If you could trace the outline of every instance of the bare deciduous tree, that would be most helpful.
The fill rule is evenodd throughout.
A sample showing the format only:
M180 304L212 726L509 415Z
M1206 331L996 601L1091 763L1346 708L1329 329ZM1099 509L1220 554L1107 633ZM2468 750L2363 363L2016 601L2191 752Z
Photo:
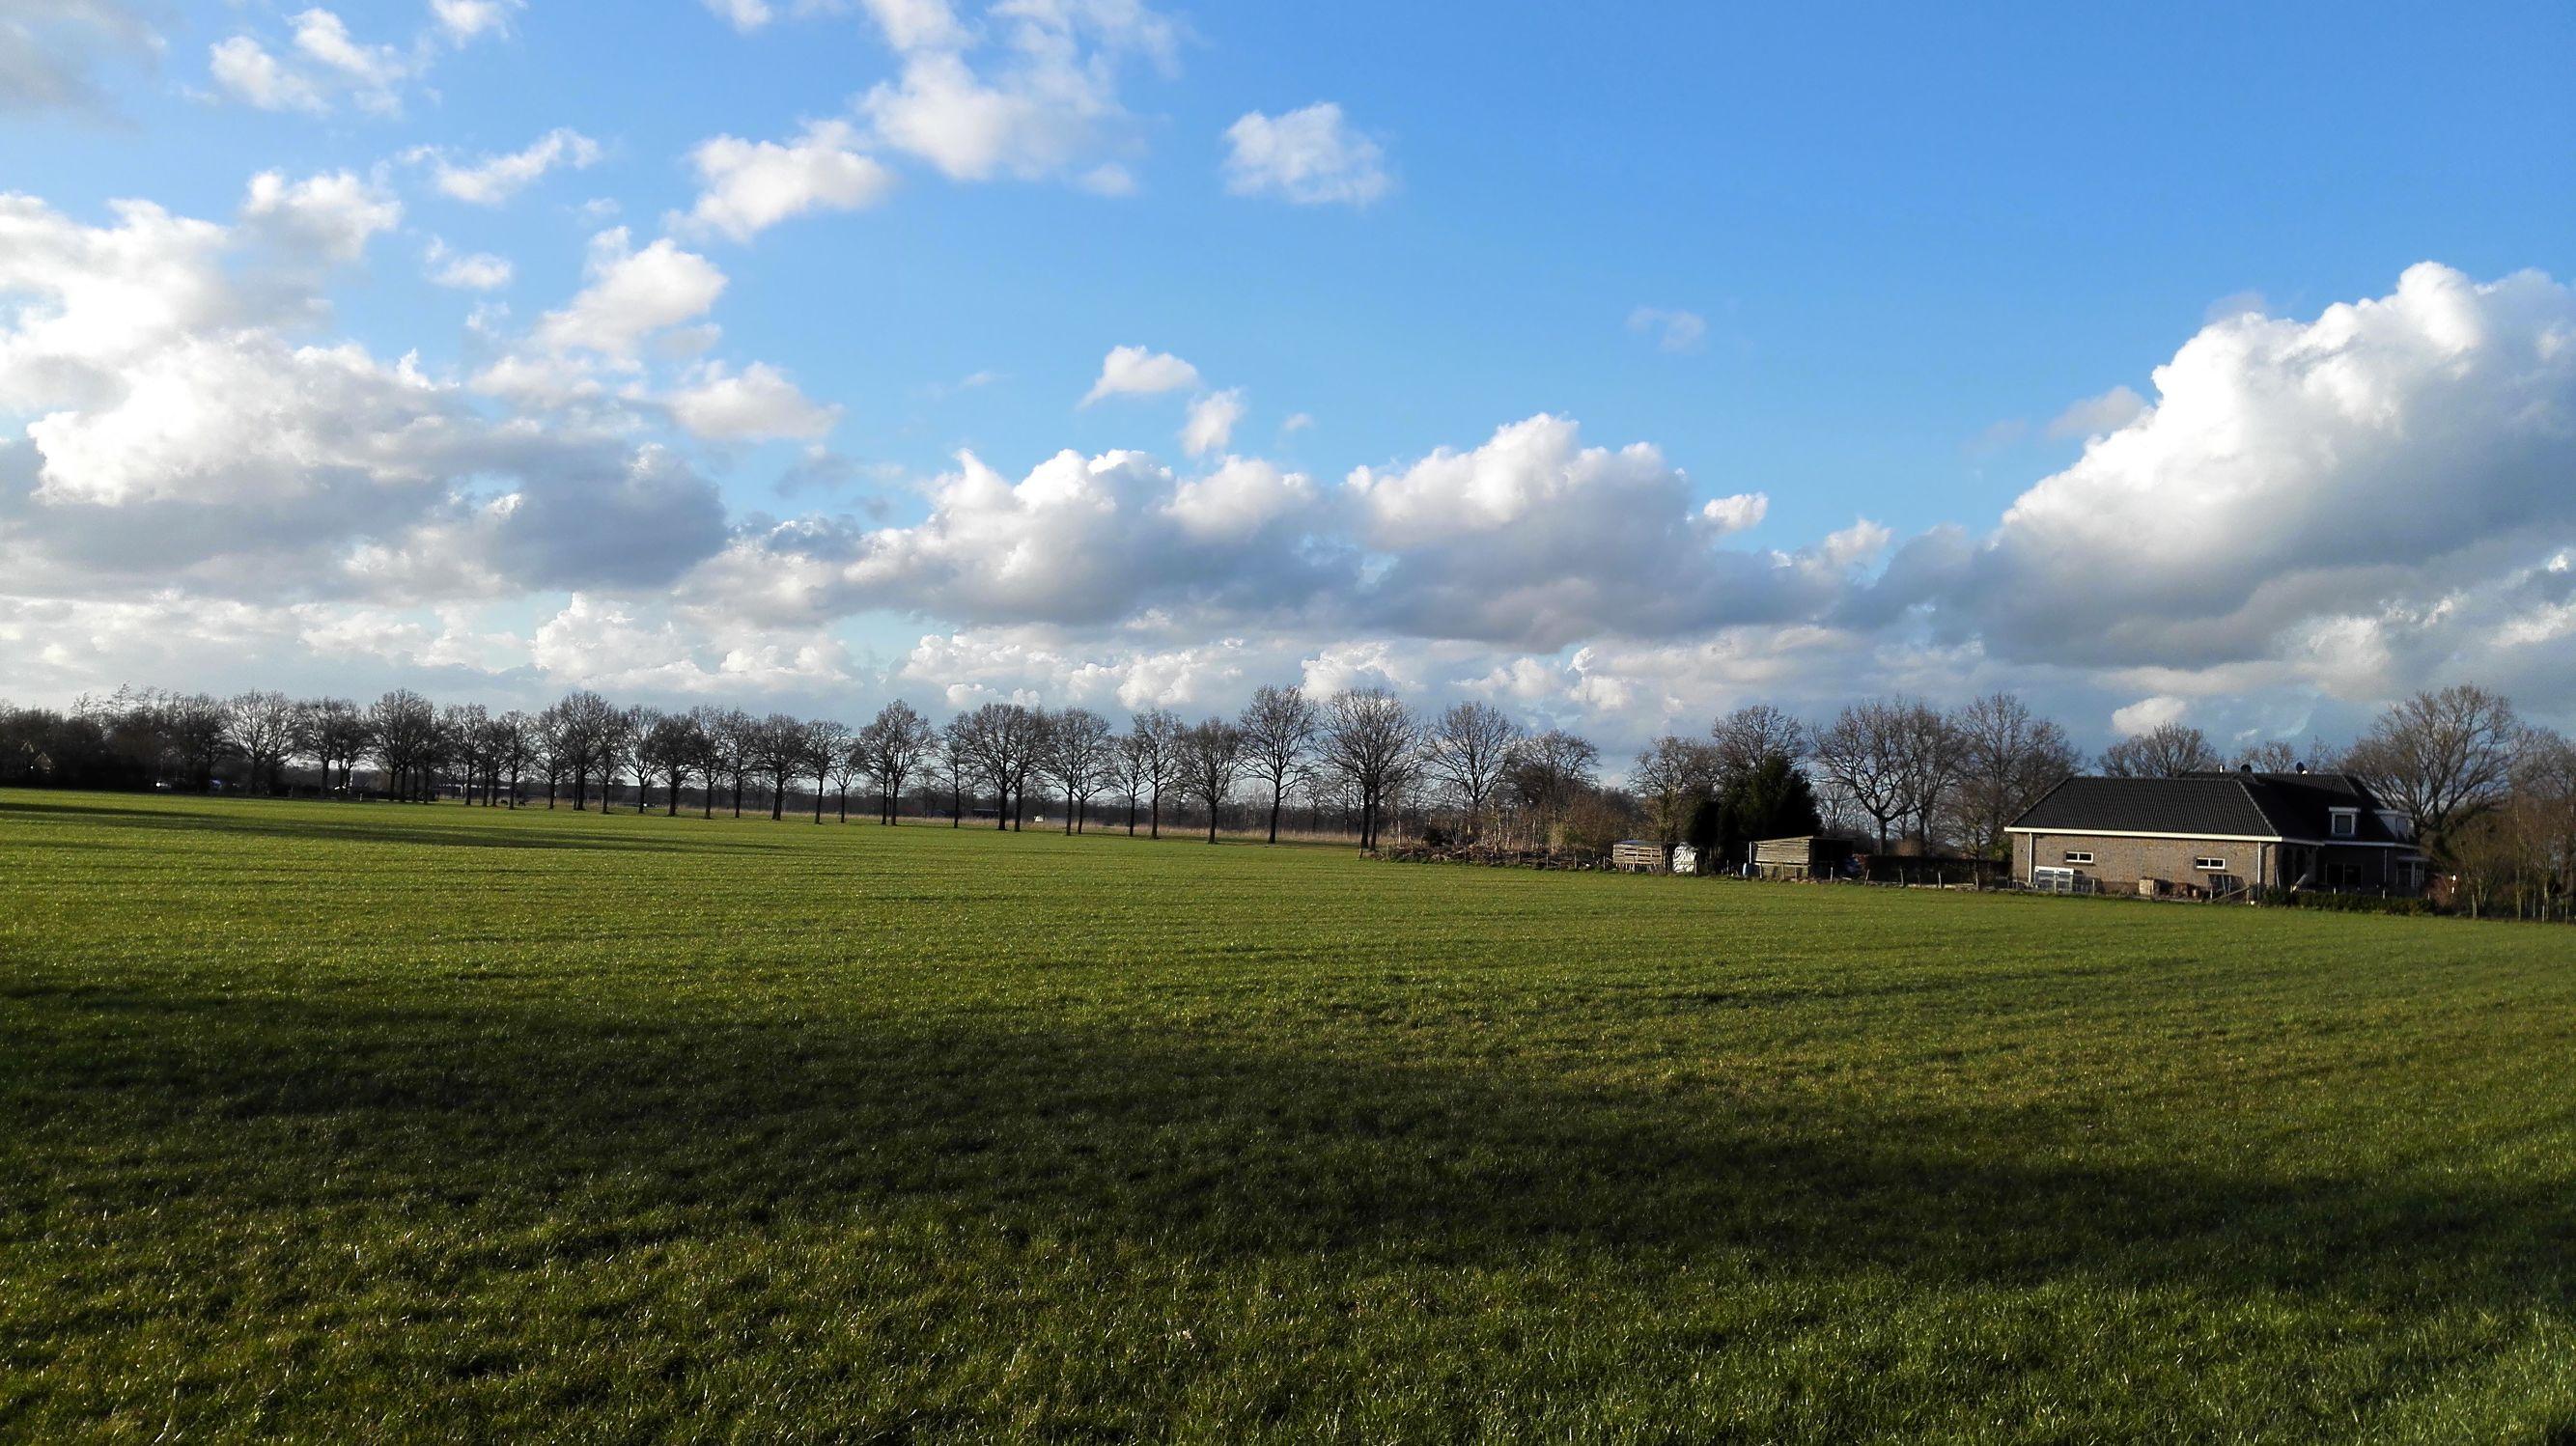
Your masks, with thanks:
M437 721L435 709L425 697L406 689L396 689L381 696L368 710L368 733L386 773L386 791L391 798L402 800L422 796L422 777L436 747Z
M966 719L957 716L943 726L938 735L936 763L948 785L952 829L961 828L965 809L964 790L966 780L974 771L972 752L966 738Z
M1207 842L1216 842L1221 808L1232 793L1245 766L1247 750L1246 738L1239 726L1225 719L1210 719L1183 729L1179 737L1179 773L1187 793L1197 798L1207 809Z
M1384 814L1415 759L1422 730L1410 707L1381 687L1340 692L1328 704L1322 735L1321 760L1346 785L1357 805L1360 818L1360 846L1364 851L1376 849Z
M1051 715L1045 730L1043 768L1066 798L1065 832L1074 833L1081 829L1090 799L1112 782L1116 745L1109 720L1090 710L1070 706Z
M2117 742L2103 752L2097 765L2105 776L2129 778L2175 778L2191 773L2218 770L2223 760L2200 728L2170 721Z
M1460 838L1471 841L1480 835L1485 808L1494 795L1521 737L1521 728L1492 704L1469 700L1445 709L1427 732L1423 748L1424 767L1446 787L1461 812Z
M1284 802L1322 725L1322 711L1296 686L1264 686L1258 688L1238 719L1250 753L1252 772L1270 787L1268 842L1276 845Z
M285 694L271 691L252 691L235 696L226 706L226 732L232 747L246 758L253 787L269 793L280 792L285 762L297 746L297 707Z
M463 799L468 806L474 802L479 778L487 765L486 732L489 720L488 710L481 704L447 705L439 710L436 753L442 763L454 765L461 777Z
M1951 719L1924 702L1904 703L1899 714L1906 815L1912 820L1912 836L1929 853L1937 843L1936 820L1965 768L1966 749L1963 737Z
M1128 788L1129 808L1128 833L1135 833L1135 802L1140 788L1149 800L1149 836L1159 838L1160 808L1164 791L1174 776L1178 761L1178 742L1183 726L1175 715L1158 707L1134 714L1129 732L1119 740L1121 774Z
M650 779L654 776L654 763L645 756L644 745L661 716L660 710L644 707L612 709L602 747L603 769L602 813L609 811L609 795L622 771L631 774L635 791L635 811L640 814L648 811Z
M753 751L758 769L771 788L771 820L782 821L787 794L805 769L804 722L790 715L774 712L756 725L753 737Z
M578 811L586 806L589 780L600 762L604 749L611 743L617 710L595 692L580 690L567 695L549 710L555 725L549 737L555 750L555 767L572 774L574 785L573 807Z
M324 793L347 789L354 766L371 746L365 712L349 699L324 698L298 704L296 751L314 759L320 767Z
M1712 796L1720 781L1721 763L1717 745L1665 734L1638 754L1628 779L1669 862L1699 804Z
M506 807L515 811L520 801L522 776L535 759L538 745L537 720L521 710L509 710L493 719L493 729L496 778L504 784Z
M2311 736L2303 745L2284 739L2267 739L2247 743L2237 748L2227 767L2262 773L2327 773L2344 771L2344 750L2335 748L2319 737Z
M682 790L687 779L697 770L704 751L704 741L697 736L698 718L693 714L667 714L654 719L637 749L640 762L666 782L666 816L676 816Z
M834 772L848 752L852 734L847 725L836 720L816 719L801 723L795 731L795 745L800 755L802 774L816 780L812 822L821 823L825 797L830 790ZM841 812L846 816L845 802Z
M1714 721L1710 734L1723 777L1730 781L1751 774L1775 754L1794 762L1806 755L1808 746L1806 725L1780 708L1766 703L1742 707Z
M866 755L867 769L880 790L880 824L893 825L897 820L900 799L908 779L928 765L937 748L937 733L923 716L900 699L886 705L861 731L860 746Z
M711 716L707 726L710 747L709 778L724 777L729 783L732 816L740 819L747 780L758 770L761 732L759 721L740 709L722 709Z
M870 776L869 758L866 750L856 734L845 731L845 739L834 755L828 767L828 779L835 792L838 822L847 824L849 795L852 787Z
M1989 855L2001 855L2007 838L2006 828L2045 793L2080 768L2079 754L2060 726L2033 713L2018 697L2000 692L1973 700L1952 719L1964 750L1958 814L1966 843Z
M1819 772L1844 798L1867 815L1874 825L1877 846L1883 853L1890 843L1890 826L1907 816L1911 803L1907 741L1907 705L1899 700L1874 699L1845 707L1831 724L1813 733L1812 754Z
M2386 710L2348 755L2347 768L2366 782L2384 804L2405 814L2424 848L2439 856L2456 829L2502 804L2528 734L2510 703L2500 695L2469 684L2410 696Z
M1597 747L1583 738L1558 728L1531 736L1517 752L1506 774L1504 788L1519 807L1527 811L1543 846L1554 849L1554 827L1577 798L1592 786L1599 755Z
M990 702L962 716L952 725L951 742L963 748L972 772L983 777L996 795L998 829L1017 828L1027 781L1037 765L1046 725L1043 715L1021 704Z

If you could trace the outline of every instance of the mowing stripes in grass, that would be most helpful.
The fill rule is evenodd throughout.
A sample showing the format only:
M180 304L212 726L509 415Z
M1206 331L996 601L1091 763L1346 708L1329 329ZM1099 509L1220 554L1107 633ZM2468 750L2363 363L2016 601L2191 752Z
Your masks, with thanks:
M0 1436L463 1434L834 1436L2228 1438L2562 1439L2576 1430L2576 962L2565 930L2448 921L1368 864L1341 851L752 820L0 793Z

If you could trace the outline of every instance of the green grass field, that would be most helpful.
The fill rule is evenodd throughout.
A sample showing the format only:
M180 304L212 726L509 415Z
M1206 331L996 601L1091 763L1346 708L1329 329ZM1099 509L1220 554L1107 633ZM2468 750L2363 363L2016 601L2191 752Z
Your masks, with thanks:
M1348 1438L2576 1439L2576 932L2460 921L1375 864L1339 851L729 820L0 792L0 1438L421 1435Z

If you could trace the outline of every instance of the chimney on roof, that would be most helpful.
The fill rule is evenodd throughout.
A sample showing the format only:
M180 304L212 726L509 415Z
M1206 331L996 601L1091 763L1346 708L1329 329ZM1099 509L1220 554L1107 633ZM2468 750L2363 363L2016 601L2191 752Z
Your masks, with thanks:
M2309 769L2306 763L2301 762L2296 765L2296 772L2301 775L2307 774Z

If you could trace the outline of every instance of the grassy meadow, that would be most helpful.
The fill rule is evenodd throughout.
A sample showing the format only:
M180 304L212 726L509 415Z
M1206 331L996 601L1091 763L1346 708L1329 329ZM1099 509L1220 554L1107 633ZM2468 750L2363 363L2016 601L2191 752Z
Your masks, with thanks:
M792 821L0 792L0 1439L485 1436L986 1439L2576 1439L2576 932L2515 924L1378 864L1335 850Z

